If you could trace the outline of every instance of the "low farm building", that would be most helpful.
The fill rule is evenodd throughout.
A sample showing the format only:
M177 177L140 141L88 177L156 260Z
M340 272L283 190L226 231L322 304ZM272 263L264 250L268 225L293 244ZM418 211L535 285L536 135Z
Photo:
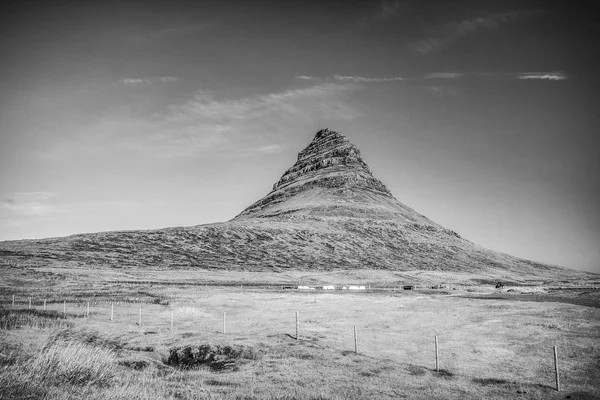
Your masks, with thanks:
M358 286L352 285L347 287L349 288L347 289L352 290L366 290L365 286Z

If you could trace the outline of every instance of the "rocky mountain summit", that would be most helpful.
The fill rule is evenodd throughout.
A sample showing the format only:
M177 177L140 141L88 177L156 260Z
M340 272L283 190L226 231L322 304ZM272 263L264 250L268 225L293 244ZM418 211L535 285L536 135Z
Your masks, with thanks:
M363 160L358 149L342 134L328 129L324 129L317 132L312 142L299 154L296 163L283 174L279 181L274 184L272 192L243 211L236 219L276 217L286 215L290 217L301 215L310 215L324 217L350 216L383 219L393 219L402 215L403 205L396 200L384 184L374 177L368 166Z
M106 232L74 235L62 238L0 242L0 258L36 266L52 265L91 266L98 268L121 268L174 269L189 268L250 271L317 270L325 271L362 269L400 271L421 270L474 273L491 276L567 276L574 271L534 262L482 248L430 220L397 200L381 181L375 178L354 144L339 132L324 129L317 132L311 143L299 153L297 160L274 185L272 191L228 222L196 226L143 231Z

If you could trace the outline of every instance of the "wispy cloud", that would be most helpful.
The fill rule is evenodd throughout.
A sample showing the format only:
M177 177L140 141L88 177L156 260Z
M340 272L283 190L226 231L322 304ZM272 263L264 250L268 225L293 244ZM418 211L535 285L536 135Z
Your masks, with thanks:
M529 79L548 80L553 80L557 81L564 80L568 79L568 76L560 72L528 72L526 73L521 73L516 76L516 79L525 80Z
M386 82L403 81L407 80L406 78L395 76L397 77L375 77L353 76L348 76L334 75L333 78L334 80L341 81L359 83L379 83Z
M336 75L329 77L322 78L310 76L297 76L296 79L333 81L337 81L360 84L369 83L381 83L392 82L409 81L417 83L424 81L439 80L455 80L460 78L469 79L478 78L508 80L525 80L529 79L550 80L556 81L569 79L568 75L562 72L496 72L492 71L480 72L467 72L454 71L450 72L439 72L429 73L419 77L410 77L406 78L398 76L388 77L349 76L341 75Z
M349 86L329 83L302 88L238 99L217 99L212 93L205 91L198 92L193 99L183 104L169 107L170 113L168 118L172 121L209 120L224 123L277 115L281 118L304 116L315 113L327 116L334 116L352 120L352 113L345 107L339 107L336 103L338 96L351 90Z
M141 84L150 83L150 80L148 79L136 78L123 78L125 79L120 79L119 82L128 85L134 85Z
M164 77L160 77L156 79L160 81L160 82L167 83L173 83L178 81L178 78L173 76L166 76Z
M149 84L158 82L165 83L173 83L178 82L178 78L173 76L162 76L164 77L144 78L128 78L120 79L119 82L128 85L132 85Z
M282 144L295 132L305 127L342 120L352 120L360 114L348 101L348 95L361 87L351 82L327 82L320 84L246 97L225 97L210 91L198 91L188 100L166 106L163 110L150 115L124 116L120 119L104 120L100 125L88 128L84 134L87 142L102 140L105 146L121 152L146 154L153 157L169 158L192 157L201 154L223 157L244 157L270 154L281 151L285 148Z
M361 18L358 22L359 26L366 28L374 24L383 22L391 18L399 16L407 6L409 2L408 0L381 0L375 8L369 13Z
M50 214L54 214L60 211L61 208L48 202L56 195L51 192L23 192L21 193L15 193L1 200L0 201L0 212L7 213L17 216L45 216Z
M312 80L316 79L316 78L312 76L303 75L299 75L294 77L296 78L294 79L305 80Z
M425 79L456 79L461 77L465 74L464 73L456 72L440 72L436 73L433 73L427 74L422 78Z
M454 44L462 37L474 32L486 29L494 29L516 21L539 13L539 10L530 10L528 11L514 11L503 13L499 13L486 16L479 16L475 18L465 20L448 22L448 23L430 28L426 38L408 44L408 48L424 55L435 52L447 46Z
M58 235L74 234L72 222L76 220L88 220L94 216L100 215L104 212L115 213L129 212L142 206L152 206L156 201L148 200L140 202L118 199L110 200L74 201L65 202L58 193L51 192L24 192L19 193L13 193L0 200L0 240L19 238L46 237Z

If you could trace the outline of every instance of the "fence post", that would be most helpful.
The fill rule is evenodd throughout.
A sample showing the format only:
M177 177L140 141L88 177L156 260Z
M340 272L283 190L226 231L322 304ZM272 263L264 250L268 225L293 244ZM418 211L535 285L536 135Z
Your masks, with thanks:
M438 339L436 335L435 338L435 345L436 363L436 367L435 371L438 372L439 372L439 362L438 345Z
M173 313L174 314L172 310L171 312L171 319L170 330L172 334L173 330L173 323L174 317Z
M12 298L12 308L16 307L15 306L15 296L13 293Z
M223 332L225 335L226 331L226 312L223 312Z
M296 311L296 340L299 340L299 311Z
M87 304L86 317L89 318L90 307L90 303L88 300Z
M44 299L43 308L44 311L46 311L46 299Z
M31 309L32 305L32 299L30 296L29 300L29 304L28 308Z
M66 318L66 300L64 300L63 305L63 313Z
M113 322L114 320L114 302L111 302L111 308L110 321Z
M559 391L560 391L560 382L559 378L558 361L557 346L553 346L554 352L554 358L555 372L556 390Z
M358 353L357 348L357 334L356 325L354 325L354 343L355 353Z

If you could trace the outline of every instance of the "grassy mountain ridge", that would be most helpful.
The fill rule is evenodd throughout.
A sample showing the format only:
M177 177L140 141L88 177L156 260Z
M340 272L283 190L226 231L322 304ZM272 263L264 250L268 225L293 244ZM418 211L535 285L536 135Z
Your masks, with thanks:
M513 275L570 276L579 272L526 260L480 247L439 225L395 199L383 183L374 177L355 146L342 134L326 129L318 132L312 142L300 153L296 162L273 187L272 191L243 211L231 221L213 224L153 230L108 232L81 234L60 238L0 242L0 257L39 266L66 263L70 265L119 268L175 269L186 268L278 272L292 269L325 271L340 269L359 269L405 271L416 270L485 273L495 275L499 272Z

